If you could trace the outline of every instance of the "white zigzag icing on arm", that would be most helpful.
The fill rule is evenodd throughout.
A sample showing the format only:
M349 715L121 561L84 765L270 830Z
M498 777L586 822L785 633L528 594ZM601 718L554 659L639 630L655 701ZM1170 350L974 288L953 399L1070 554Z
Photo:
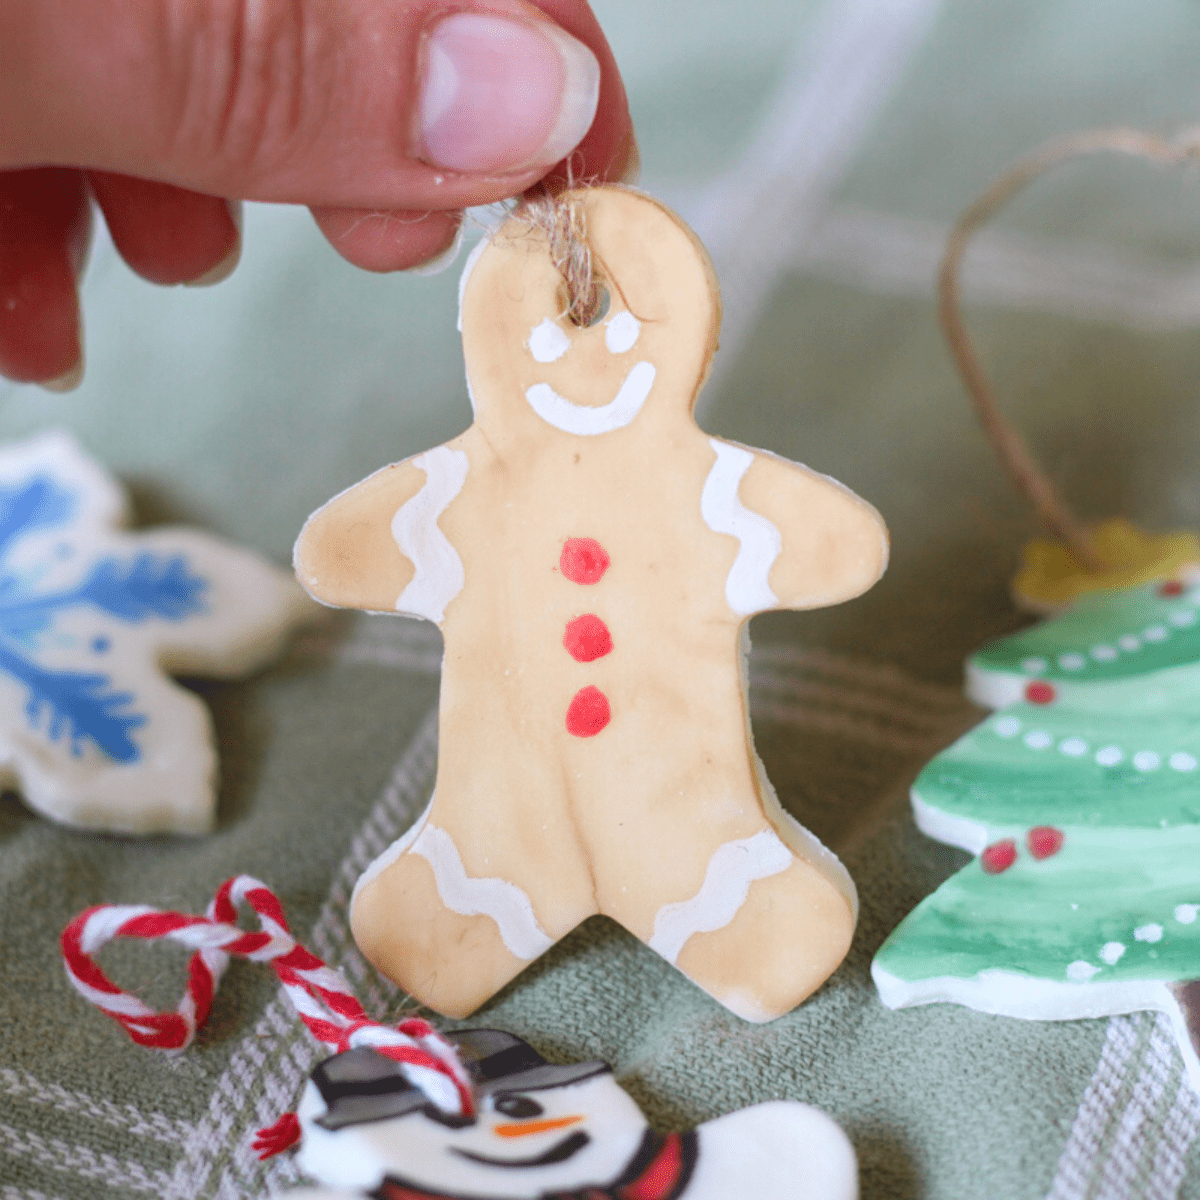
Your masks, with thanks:
M560 431L582 436L592 436L610 432L628 425L639 414L655 380L656 370L652 363L643 361L635 364L627 374L614 400L601 407L578 405L559 395L546 383L535 384L526 390L526 399L538 416Z
M500 878L468 876L452 838L447 832L427 823L409 850L425 858L433 870L440 899L448 909L461 915L485 915L496 921L502 941L512 954L523 960L532 960L550 948L554 942L541 928L527 894L514 884Z
M730 609L742 616L772 608L779 602L768 583L769 571L783 548L779 529L765 517L746 508L737 494L740 483L755 457L746 449L711 438L709 442L718 456L706 479L701 495L701 514L706 524L715 532L729 534L737 538L740 544L739 551L727 577L725 593Z
M689 900L664 905L657 913L649 946L674 965L686 941L695 933L714 931L729 924L745 902L752 883L785 871L794 861L794 855L772 830L764 830L748 838L730 842L717 848L711 857L701 889Z
M437 525L438 518L461 491L470 464L465 452L441 445L410 460L427 475L426 484L395 513L391 525L392 536L401 550L414 564L415 574L395 603L396 611L441 623L446 606L464 586L464 573L461 558Z

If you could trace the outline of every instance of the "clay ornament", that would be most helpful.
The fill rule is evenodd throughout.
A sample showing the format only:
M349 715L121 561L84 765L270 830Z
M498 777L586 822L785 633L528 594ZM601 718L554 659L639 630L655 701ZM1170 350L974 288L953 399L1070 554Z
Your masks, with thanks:
M1093 591L1119 591L1145 583L1156 583L1177 577L1182 573L1200 568L1200 538L1190 530L1157 535L1145 532L1120 517L1101 522L1088 532L1093 553L1104 565L1103 571L1088 570L1062 542L1034 538L1024 548L1021 567L1013 581L1012 594L1019 606L1045 616L1062 610Z
M1200 812L1195 804L1200 775L1200 581L1177 579L1118 592L1092 593L1059 617L987 646L969 663L970 694L1000 710L931 761L912 787L914 814L922 832L979 856L930 895L900 924L877 954L872 970L881 998L890 1008L950 1000L982 1011L1032 1019L1070 1019L1154 1009L1169 1015L1193 1087L1200 1089Z
M255 1148L264 1159L300 1143L297 1166L324 1188L287 1192L293 1200L487 1200L726 1200L747 1195L759 1200L853 1200L857 1195L856 1155L844 1133L827 1115L791 1100L764 1103L716 1119L687 1134L657 1134L603 1062L552 1065L522 1039L496 1029L474 1029L443 1035L418 1017L390 1028L368 1018L343 979L292 937L277 896L253 876L238 876L221 885L205 917L135 906L100 906L83 912L66 928L60 941L69 982L88 1000L121 1024L135 1041L151 1048L178 1050L188 1045L207 1016L220 978L232 955L271 965L309 1033L336 1052L314 1068L296 1114L287 1114L256 1137ZM118 938L168 940L192 949L185 994L174 1011L159 1013L113 984L94 960L105 943ZM240 928L237 909L245 903L258 916L258 929Z
M589 328L572 324L545 231L516 215L471 257L461 288L461 328L475 424L453 441L376 472L314 513L298 538L297 576L314 597L328 604L396 612L437 622L445 638L436 789L427 812L363 875L353 896L352 931L367 958L424 1004L449 1015L466 1016L583 919L598 912L613 917L737 1015L760 1022L789 1011L834 971L849 945L857 911L853 884L838 860L781 808L751 747L745 691L743 626L755 612L828 606L860 594L880 576L887 558L886 531L876 511L837 483L800 465L702 433L691 414L716 346L720 303L710 262L692 233L665 207L629 189L602 187L570 193L609 298L608 312Z
M498 1030L477 1029L448 1034L475 1083L478 1110L474 1120L445 1120L400 1075L395 1064L366 1047L325 1060L313 1073L299 1108L302 1138L296 1164L325 1188L288 1193L289 1200L429 1200L452 1197L456 1200L726 1200L745 1195L761 1200L851 1200L858 1195L855 1152L841 1129L821 1111L792 1101L763 1103L708 1122L685 1134L652 1132L640 1111L603 1062L551 1065L522 1039Z
M30 807L55 821L87 829L133 834L207 832L214 816L217 763L207 708L193 693L175 684L163 672L234 679L275 657L291 630L312 616L312 606L285 573L253 553L198 531L170 528L125 532L126 498L116 481L64 433L53 432L0 448L0 787L19 790Z

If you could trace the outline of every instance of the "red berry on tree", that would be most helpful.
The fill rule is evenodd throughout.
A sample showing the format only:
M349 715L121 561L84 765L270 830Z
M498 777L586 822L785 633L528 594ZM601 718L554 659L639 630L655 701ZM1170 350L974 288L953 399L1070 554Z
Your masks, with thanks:
M1031 682L1026 686L1024 694L1027 701L1035 704L1044 705L1052 703L1056 698L1056 690L1052 684L1040 680Z
M1028 848L1035 859L1042 860L1052 856L1060 850L1064 841L1064 835L1062 831L1053 827L1045 826L1039 826L1031 829L1027 835Z
M998 874L1003 872L1013 865L1017 857L1017 848L1014 839L1004 839L989 846L983 851L980 857L983 870L990 874Z

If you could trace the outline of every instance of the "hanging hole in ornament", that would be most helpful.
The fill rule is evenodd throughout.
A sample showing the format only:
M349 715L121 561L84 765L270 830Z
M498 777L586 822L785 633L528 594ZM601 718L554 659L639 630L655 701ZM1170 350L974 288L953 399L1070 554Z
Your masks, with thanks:
M571 323L581 329L591 328L598 324L607 316L611 306L611 298L608 288L601 282L597 280L592 282L589 295L570 297L564 288L564 305Z

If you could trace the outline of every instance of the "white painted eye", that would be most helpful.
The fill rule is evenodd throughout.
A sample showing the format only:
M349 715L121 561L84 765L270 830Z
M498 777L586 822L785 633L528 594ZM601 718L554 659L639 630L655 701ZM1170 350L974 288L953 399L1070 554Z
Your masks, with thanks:
M618 354L626 352L634 346L640 333L640 323L629 311L621 311L610 318L605 324L605 334L606 346L611 353Z
M550 363L558 360L570 347L569 338L555 322L547 318L532 329L527 345L534 359L541 363Z

